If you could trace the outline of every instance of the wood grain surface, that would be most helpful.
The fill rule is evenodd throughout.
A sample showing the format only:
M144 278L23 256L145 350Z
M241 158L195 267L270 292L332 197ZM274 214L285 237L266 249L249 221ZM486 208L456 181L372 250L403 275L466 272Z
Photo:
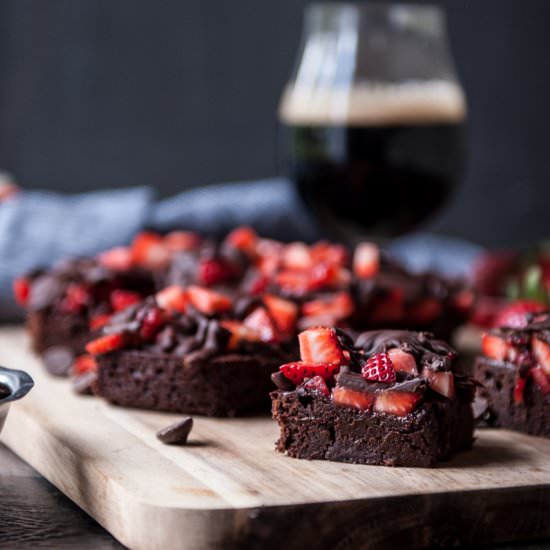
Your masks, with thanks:
M316 548L420 548L424 546L497 542L549 537L550 529L550 441L504 431L480 430L474 450L434 469L398 469L297 460L275 454L273 448L277 427L269 418L229 419L196 418L188 447L166 447L155 438L155 431L173 421L175 416L112 407L98 399L73 395L66 381L47 376L29 352L25 336L20 329L0 330L0 364L30 371L37 385L27 398L13 406L1 439L128 547L139 549L254 547L300 549L307 543Z

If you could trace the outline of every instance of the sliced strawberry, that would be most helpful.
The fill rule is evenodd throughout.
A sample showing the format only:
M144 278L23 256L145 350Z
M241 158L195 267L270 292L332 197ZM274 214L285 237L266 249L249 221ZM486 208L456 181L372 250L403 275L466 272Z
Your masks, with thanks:
M287 270L283 270L275 275L275 283L286 293L295 296L301 296L307 293L311 290L311 279L310 274L303 272Z
M163 238L158 234L150 232L142 232L135 237L131 249L133 261L137 264L152 269L165 268L170 261L171 253L165 245Z
M280 298L276 296L267 294L263 298L263 300L268 309L270 315L274 321L277 329L280 334L286 337L293 331L298 315L298 306L292 301Z
M237 348L240 342L245 341L261 341L261 334L255 329L245 326L242 322L231 320L220 320L220 325L231 333L230 340L228 344L228 349L232 350Z
M430 388L434 391L448 398L454 397L455 393L455 385L453 372L447 371L435 371L429 368L425 367L422 372L422 377L426 379Z
M125 342L124 334L120 333L113 333L98 338L88 343L85 348L88 353L92 355L102 355L114 351L123 347Z
M91 331L98 330L107 324L110 320L112 316L109 314L99 314L92 317L89 322L89 327Z
M310 290L320 290L326 288L332 288L338 286L340 281L339 278L341 274L341 268L334 265L323 263L322 263L316 265L311 269L309 285Z
M212 259L204 259L199 262L197 274L197 279L200 285L211 286L231 279L235 274L235 270L229 263L219 259L210 258Z
M200 245L201 239L199 235L190 231L174 231L169 233L164 237L163 242L164 246L171 252L194 250Z
M91 295L88 288L83 284L69 284L65 292L65 296L60 307L66 312L71 313L78 313L90 303L91 299Z
M387 353L378 353L370 357L362 367L361 374L364 379L372 381L388 383L392 383L396 381L396 374L391 359Z
M13 280L13 290L14 296L17 302L22 306L26 305L28 301L30 293L30 283L28 279L24 277L20 277Z
M482 341L481 345L483 354L489 358L497 360L503 360L507 358L509 350L511 346L503 339L495 335L488 333L484 333L482 336Z
M317 364L300 361L284 364L279 369L283 374L287 378L297 385L301 383L306 378L312 378L316 376L321 376L325 381L332 380L335 374L339 371L340 365L336 364Z
M541 390L542 392L546 394L550 393L550 381L545 371L540 367L534 367L529 370L529 376L531 376L536 384Z
M547 308L540 303L530 300L517 300L505 306L498 312L493 321L493 326L498 327L506 327L520 329L526 327L528 323L528 313L537 313L545 310Z
M379 271L380 263L380 252L378 246L373 243L364 242L357 245L355 249L353 261L353 270L356 276L360 278L368 278L374 276Z
M526 379L521 377L517 376L513 392L514 402L518 405L523 403L525 386L526 386Z
M418 373L416 361L413 355L398 348L388 350L387 352L390 359L396 372L404 372L413 375L417 375Z
M400 416L405 416L414 410L421 398L419 394L412 392L404 392L388 390L376 394L374 405L374 411Z
M94 357L90 355L81 355L76 357L73 363L72 370L73 375L79 375L83 374L87 372L96 371L98 366L96 361Z
M532 347L533 353L537 362L542 368L547 375L550 376L550 345L542 340L534 336L532 339Z
M443 307L441 302L435 298L426 298L411 306L408 311L408 318L414 323L423 324L427 324L435 320L441 314Z
M303 315L310 317L329 316L336 320L344 319L350 316L354 310L354 302L349 292L339 292L331 296L310 301L303 304L302 309Z
M250 294L256 296L263 294L267 288L269 284L269 279L264 275L258 273L250 280L246 286L246 291Z
M232 304L232 300L223 294L203 287L192 285L187 290L188 297L191 304L199 311L207 315L224 312L231 308Z
M304 382L303 386L307 391L320 393L322 396L329 397L330 392L324 379L320 376L316 376Z
M138 293L121 289L117 289L112 291L110 297L111 306L114 311L121 311L134 304L139 303L142 299Z
M313 261L309 247L303 243L299 242L294 242L286 246L283 251L283 263L286 269L306 271L310 269L313 265Z
M310 253L312 258L315 263L325 263L338 266L342 266L346 265L348 257L348 252L344 246L330 243L325 241L319 241L310 247Z
M159 307L155 307L148 310L142 320L139 334L143 339L148 340L153 339L165 323L166 319L164 313Z
M361 392L347 388L338 386L333 389L332 398L335 404L342 406L351 407L362 410L371 410L375 399L375 395L371 393Z
M187 308L187 305L189 301L187 292L182 287L175 285L171 285L158 292L155 296L155 300L160 307L169 311L185 313Z
M371 322L381 323L399 321L403 319L405 314L404 290L400 288L395 288L390 290L386 296L376 301L369 311Z
M273 342L277 340L277 333L275 325L272 319L264 307L256 307L243 321L244 326L257 332L260 336L260 340L266 342Z
M127 271L133 267L133 257L130 248L126 247L116 247L101 253L97 257L98 261L102 266L115 271Z
M230 245L242 251L251 256L255 255L258 238L254 230L249 227L239 227L228 234L225 241Z
M454 295L452 299L452 303L455 309L465 314L469 312L472 308L474 304L475 300L475 296L472 290L464 289Z
M315 327L302 332L298 335L299 341L301 360L307 363L338 364L343 361L343 355L334 329L323 327Z

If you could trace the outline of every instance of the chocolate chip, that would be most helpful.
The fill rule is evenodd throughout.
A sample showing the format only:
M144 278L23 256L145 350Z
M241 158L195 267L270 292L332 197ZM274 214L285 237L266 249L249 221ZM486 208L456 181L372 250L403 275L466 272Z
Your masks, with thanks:
M47 371L54 376L67 376L72 366L74 359L74 354L70 348L63 346L54 346L49 348L43 353L42 358Z
M276 372L271 374L271 379L278 389L285 391L289 391L294 388L294 384L284 376L282 372Z
M186 444L190 432L193 426L193 420L191 417L187 417L182 420L172 424L160 430L156 435L159 440L165 444L172 445L182 445Z
M89 371L81 374L77 376L72 379L72 385L73 389L77 394L84 395L93 395L93 386L97 379L97 371Z

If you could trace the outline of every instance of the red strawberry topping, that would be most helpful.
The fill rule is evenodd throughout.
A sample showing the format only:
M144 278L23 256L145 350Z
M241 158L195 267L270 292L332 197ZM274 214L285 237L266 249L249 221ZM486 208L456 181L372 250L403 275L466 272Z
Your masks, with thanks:
M93 356L89 355L82 355L75 358L72 369L73 374L78 375L84 374L84 373L97 370L97 363Z
M98 330L104 326L109 322L111 318L111 314L99 314L92 317L89 322L89 328L93 331Z
M119 289L112 291L110 296L110 300L113 311L121 311L125 309L130 306L140 302L142 298L139 294L135 292Z
M543 305L537 302L528 300L518 300L503 307L497 314L493 322L493 326L498 327L506 327L520 329L526 327L528 323L528 315L526 314L540 312L546 309Z
M61 307L65 312L72 313L77 313L79 312L90 303L91 297L89 290L85 285L77 284L70 284L67 288Z
M306 330L300 333L298 337L299 339L300 353L301 360L307 363L340 364L343 360L343 355L334 329L323 327L317 327Z
M550 345L544 341L536 337L532 337L532 347L533 353L537 362L542 368L547 375L550 376Z
M283 254L283 263L286 269L307 271L313 266L313 262L309 247L303 243L299 242L288 244L284 249Z
M544 394L550 393L550 382L548 376L544 370L540 367L534 367L529 370L529 374L533 379L536 384L541 390Z
M89 342L86 346L86 351L92 355L102 355L114 351L123 347L125 339L123 333L116 333L103 336Z
M353 269L356 276L360 278L368 278L374 276L379 271L380 263L380 254L378 246L372 243L365 242L357 245L354 255L353 262Z
M300 361L284 364L279 369L283 374L283 375L297 385L301 383L306 378L312 378L319 376L326 381L331 380L338 371L339 371L340 365L334 364L313 364Z
M526 384L526 379L518 376L516 377L516 381L513 392L514 402L518 405L523 402L523 397Z
M164 237L163 242L164 245L169 251L174 252L192 250L197 248L201 244L201 239L199 235L190 231L174 231L169 233Z
M258 307L247 316L243 321L244 326L257 332L260 336L260 340L266 342L273 342L277 340L277 332L273 321L266 309L262 307Z
M150 340L154 338L159 330L164 325L165 321L165 316L163 312L160 308L155 307L148 310L147 311L144 317L141 321L140 336L146 340Z
M378 353L371 357L370 357L362 367L361 375L364 379L372 381L388 383L394 383L396 380L396 373L392 361L387 353Z
M223 294L198 286L193 285L189 287L187 291L190 303L199 311L207 315L224 312L231 308L232 304L231 299Z
M321 376L316 376L306 381L303 385L304 389L311 392L317 392L326 397L329 397L329 390L325 381Z
M155 295L156 302L160 307L169 311L184 313L186 312L188 301L188 296L186 291L182 287L175 285L166 287Z
M505 340L495 335L489 333L485 333L482 337L482 351L485 356L492 359L499 360L503 360L507 358L509 351L511 347Z
M116 271L127 271L133 267L133 259L131 250L126 247L116 247L99 254L97 258L99 263L106 268Z
M426 379L430 388L434 391L448 398L452 398L455 394L455 386L453 373L449 371L435 371L429 368L425 367L422 372L422 376Z
M16 301L22 306L26 305L28 301L30 293L30 284L29 280L24 277L19 277L21 278L16 278L13 282L13 290Z
M154 269L166 267L170 260L171 253L165 245L162 237L157 234L149 232L142 232L135 237L131 247L132 257L135 263L139 265Z
M412 392L404 392L387 390L376 394L374 405L374 411L401 416L405 416L414 410L421 397L419 394Z
M298 306L293 302L289 300L283 299L273 295L265 295L263 299L268 310L275 323L277 330L285 337L291 333L295 325L298 315Z
M335 404L342 406L351 407L363 410L370 410L372 407L375 400L375 395L371 393L361 392L343 387L335 387L333 391L332 398Z
M413 355L398 348L390 349L387 353L396 372L403 372L414 375L417 375L418 373L416 361Z
M228 263L222 260L211 258L213 259L204 259L199 262L197 277L199 284L206 286L211 286L231 279L234 275L234 268Z
M232 246L252 256L254 256L258 238L254 230L249 227L239 227L228 234L225 241Z
M254 329L246 326L239 321L227 320L220 321L220 325L231 333L231 336L228 345L228 349L232 350L237 348L241 341L260 341L261 337L260 333Z
M350 316L353 312L354 308L354 304L350 294L347 292L339 292L327 298L322 298L303 303L302 314L308 317L317 317L326 316L332 318L336 321L344 319Z

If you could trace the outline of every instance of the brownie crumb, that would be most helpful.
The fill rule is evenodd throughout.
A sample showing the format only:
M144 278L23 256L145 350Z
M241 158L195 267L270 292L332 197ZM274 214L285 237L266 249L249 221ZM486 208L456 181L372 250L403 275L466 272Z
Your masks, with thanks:
M186 445L189 434L193 426L193 421L192 417L185 417L184 419L170 425L158 431L156 435L159 440L165 444L170 445Z

